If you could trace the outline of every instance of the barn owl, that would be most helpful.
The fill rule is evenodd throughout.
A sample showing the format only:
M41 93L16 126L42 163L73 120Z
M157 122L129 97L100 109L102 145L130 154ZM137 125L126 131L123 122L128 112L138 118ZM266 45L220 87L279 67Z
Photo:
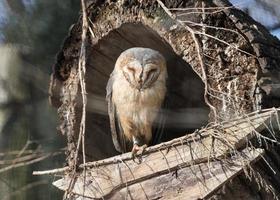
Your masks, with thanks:
M167 75L166 62L163 56L159 52L149 48L134 47L126 50L118 57L113 71L111 74L106 88L107 92L106 98L108 102L108 110L110 121L113 142L117 151L122 152L128 152L128 147L127 143L133 144L132 155L136 154L139 150L143 152L144 148L148 145L152 137L152 126L160 109L166 93L166 83Z

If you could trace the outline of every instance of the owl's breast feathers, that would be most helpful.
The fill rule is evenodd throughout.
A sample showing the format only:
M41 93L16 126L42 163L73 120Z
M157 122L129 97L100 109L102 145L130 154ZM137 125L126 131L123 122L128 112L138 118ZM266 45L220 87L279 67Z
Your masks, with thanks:
M124 80L118 80L120 81L115 81L113 85L113 101L119 111L118 107L123 106L125 107L130 106L137 107L137 109L141 109L142 107L147 108L160 107L161 104L165 96L166 90L166 88L165 81L158 81L150 87L142 90L138 90L134 88L133 88ZM126 111L129 112L129 110Z
M126 118L133 127L137 128L142 129L142 125L143 126L151 128L152 124L155 119L163 101L165 96L166 91L166 87L165 80L159 80L154 83L151 87L140 91L132 87L128 84L126 80L120 78L113 83L113 91L112 100L116 107L116 111L117 115L121 118Z

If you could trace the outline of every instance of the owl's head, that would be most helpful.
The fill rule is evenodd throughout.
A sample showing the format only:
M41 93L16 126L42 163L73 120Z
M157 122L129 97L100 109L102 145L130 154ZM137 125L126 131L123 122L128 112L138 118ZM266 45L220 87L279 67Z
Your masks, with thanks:
M149 48L136 47L128 49L122 53L118 58L116 62L115 68L120 74L122 76L126 79L131 86L139 90L142 90L150 87L158 80L164 81L167 77L166 62L163 56L159 52Z

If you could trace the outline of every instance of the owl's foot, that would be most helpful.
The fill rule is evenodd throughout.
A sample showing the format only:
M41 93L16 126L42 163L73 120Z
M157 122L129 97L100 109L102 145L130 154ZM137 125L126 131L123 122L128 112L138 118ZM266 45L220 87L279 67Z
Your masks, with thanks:
M133 148L132 149L132 153L131 151L133 159L135 158L137 154L140 155L142 155L144 151L147 147L147 145L145 144L141 146L137 145L139 144L134 144Z

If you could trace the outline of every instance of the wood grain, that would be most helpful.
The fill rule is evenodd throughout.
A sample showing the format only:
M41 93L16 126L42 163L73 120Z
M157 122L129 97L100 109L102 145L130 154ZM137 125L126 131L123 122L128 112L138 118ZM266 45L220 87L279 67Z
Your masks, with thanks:
M222 130L214 126L191 135L175 139L175 140L148 148L146 153L141 158L141 163L132 159L129 154L125 154L107 159L85 164L88 168L85 181L82 174L77 176L76 184L73 189L74 193L81 195L83 194L88 197L100 198L103 196L110 196L114 197L117 190L119 195L130 186L132 192L140 189L136 186L145 182L148 185L142 186L144 190L149 191L149 184L157 183L160 185L169 183L159 182L155 181L163 176L162 180L166 180L172 174L182 169L198 171L201 170L201 176L198 180L202 179L209 180L208 185L213 183L213 186L206 186L213 189L226 181L228 177L240 172L242 167L235 159L242 159L250 162L259 157L259 151L255 152L247 149L245 153L236 153L236 158L231 159L234 165L229 165L219 164L217 160L227 160L229 153L233 153L236 148L243 149L247 146L247 141L256 136L255 132L260 132L270 126L271 122L275 121L277 116L276 111L271 110L263 113L255 113L249 116L226 123L221 126L226 127ZM70 178L66 177L55 182L54 185L62 190L66 189ZM214 182L215 178L211 177L213 165L217 167L217 171L213 174L224 181ZM199 190L200 185L192 179L186 185L193 183L193 190ZM233 167L234 171L223 171L223 166ZM83 193L83 184L86 183L85 191ZM142 199L139 196L132 199ZM137 194L131 192L131 195L139 195ZM236 163L237 167L234 167Z

